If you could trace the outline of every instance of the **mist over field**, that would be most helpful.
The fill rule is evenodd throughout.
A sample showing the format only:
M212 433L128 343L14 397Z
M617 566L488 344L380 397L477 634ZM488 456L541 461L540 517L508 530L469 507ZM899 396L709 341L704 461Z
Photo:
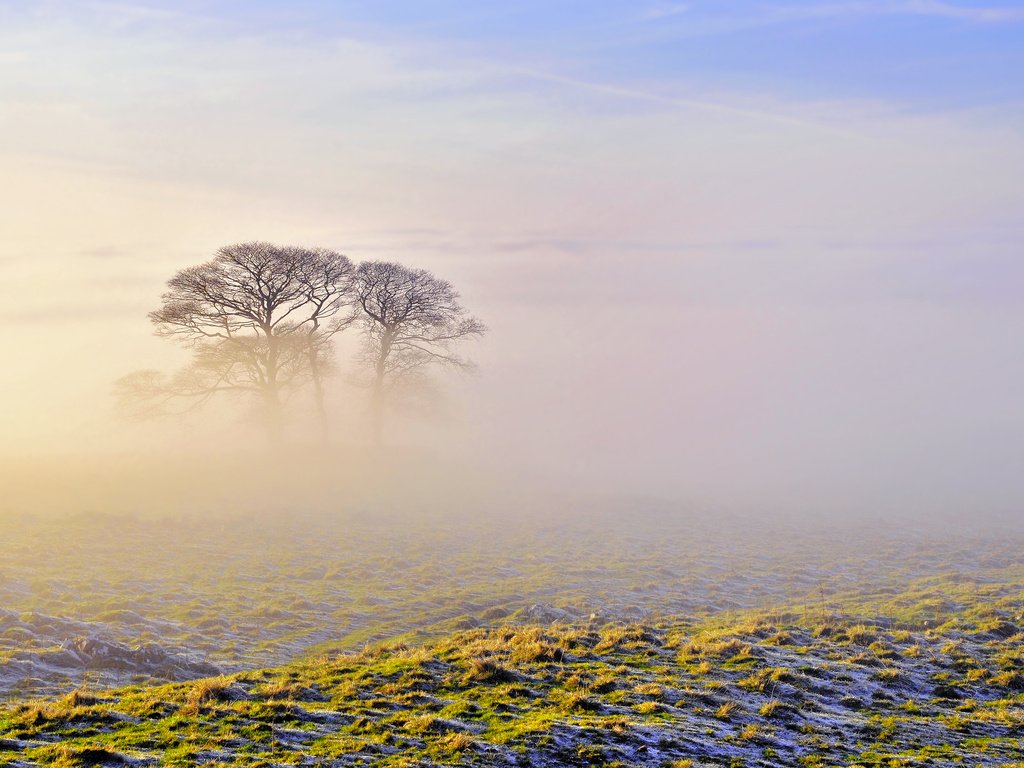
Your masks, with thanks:
M954 0L878 2L428 2L0 1L0 687L0 767L125 765L494 766L1018 766L1024 725L1024 264L1024 13L1012 3Z
M809 11L786 20L741 2L716 21L712 9L635 16L616 41L613 4L586 21L538 6L447 15L426 29L399 10L285 11L271 3L245 14L229 7L57 4L4 6L2 285L10 364L4 368L4 456L233 452L248 439L244 414L216 412L150 429L128 424L112 411L111 382L134 368L173 368L183 353L152 336L146 317L175 270L205 261L222 245L251 239L337 249L354 260L394 259L450 279L491 331L472 351L479 372L443 381L447 401L395 431L394 441L505 474L539 474L575 484L758 510L1013 513L1024 495L1015 459L1022 453L1020 224L1022 147L1017 82L1001 76L988 87L981 63L948 81L945 60L912 77L901 65L914 51L879 53L876 65L897 74L830 81L846 55L810 48L754 83L735 73L756 59L747 52L732 69L716 69L712 40L759 41L765 60L796 29L858 45L874 24L919 23L924 40L961 31L964 58L991 38L1006 46L1020 28L1014 17L915 11L875 16L869 5L827 23ZM338 444L358 451L363 410L344 356L330 396ZM662 56L661 72L642 69L643 51ZM806 63L827 62L807 81Z

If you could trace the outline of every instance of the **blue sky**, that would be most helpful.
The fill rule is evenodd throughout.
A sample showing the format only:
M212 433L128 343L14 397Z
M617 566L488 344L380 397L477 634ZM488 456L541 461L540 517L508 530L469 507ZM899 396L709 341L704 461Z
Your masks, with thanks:
M467 58L494 59L525 68L555 68L559 73L619 84L661 84L667 88L687 82L730 89L771 89L800 98L884 99L920 109L1016 103L1024 96L1024 7L1020 3L955 0L817 0L762 2L755 0L693 0L689 2L532 1L511 3L298 1L294 2L187 2L2 3L7 18L38 16L85 19L118 14L122 32L126 34L185 15L201 21L211 37L239 35L303 38L312 42L342 36L420 43L454 49Z
M966 3L928 2L817 2L765 3L745 2L640 3L634 2L560 2L497 4L467 12L464 4L379 3L343 5L338 15L402 33L448 39L474 47L494 45L523 60L560 60L590 75L617 80L703 80L723 86L772 86L803 96L901 99L921 106L1019 100L1023 83L1014 74L1024 70L1024 8Z
M896 0L759 2L755 0L672 2L534 2L498 3L430 2L246 2L137 3L134 7L184 12L214 20L220 34L282 35L318 39L349 35L456 46L466 57L495 58L524 67L558 67L565 73L619 84L693 82L724 88L772 88L797 97L885 99L924 109L1020 102L1024 83L1018 73L1024 70L1024 8L1019 3L940 0ZM109 5L127 10L129 3Z

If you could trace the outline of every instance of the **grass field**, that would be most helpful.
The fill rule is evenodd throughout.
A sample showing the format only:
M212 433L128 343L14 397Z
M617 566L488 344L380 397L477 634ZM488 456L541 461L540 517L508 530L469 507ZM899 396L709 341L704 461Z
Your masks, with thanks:
M382 644L354 653L331 653L285 666L168 685L139 685L112 691L74 691L56 700L21 702L0 713L0 760L11 766L124 764L183 765L508 765L805 766L1019 765L1024 727L1024 571L1012 575L928 579L909 591L888 593L889 605L913 609L936 593L948 595L942 610L888 620L814 612L745 611L731 616L629 623L592 621L543 625L496 622L495 626L466 630L424 645Z
M1024 737L1024 538L1012 532L927 535L915 529L882 524L845 527L695 516L638 502L631 508L597 508L553 518L541 509L508 516L370 515L147 520L97 515L5 519L0 568L0 687L8 702L0 718L0 765L192 764L419 765L790 765L1013 765Z

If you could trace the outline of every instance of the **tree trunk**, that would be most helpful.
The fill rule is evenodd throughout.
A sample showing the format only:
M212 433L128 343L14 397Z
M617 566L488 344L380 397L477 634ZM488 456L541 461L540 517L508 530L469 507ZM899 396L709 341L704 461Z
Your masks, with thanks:
M276 386L267 388L264 396L266 428L269 447L272 451L278 448L284 443L284 429L283 412L278 390Z
M373 386L371 408L371 425L373 442L378 447L382 445L383 439L384 395L384 390L383 386L384 382L383 375L378 373Z
M279 344L271 326L267 324L263 328L267 341L266 371L265 375L264 394L266 414L266 422L269 446L273 450L281 446L284 440L284 431L283 414L278 381L279 353Z
M384 386L387 369L386 365L390 351L392 340L390 332L384 334L381 340L381 345L375 365L375 374L371 406L372 432L373 441L376 446L381 447L383 440L383 424L385 404L385 390Z
M314 398L319 426L319 438L321 446L326 447L330 441L330 425L325 400L325 390L322 372L319 361L319 356L315 347L311 346L309 354L311 376L314 392Z

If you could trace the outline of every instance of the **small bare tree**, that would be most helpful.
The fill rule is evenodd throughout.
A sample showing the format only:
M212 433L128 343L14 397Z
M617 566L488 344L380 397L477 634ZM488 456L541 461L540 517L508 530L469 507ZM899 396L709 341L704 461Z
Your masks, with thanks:
M472 368L472 362L456 354L454 350L459 341L485 334L486 326L462 306L458 294L450 283L425 270L414 270L393 262L367 262L359 265L354 278L354 299L361 319L364 336L363 360L371 372L372 404L372 420L375 439L380 443L386 395L398 385L422 376L429 365L441 365L463 370Z
M317 403L326 436L326 414L323 401L323 377L331 359L331 337L351 322L349 307L353 267L347 258L332 251L274 246L264 242L248 242L221 248L210 262L178 271L169 281L159 309L149 314L158 335L177 340L194 352L191 364L170 377L154 371L140 371L117 382L122 398L132 403L138 413L191 410L221 392L247 393L259 396L271 444L279 444L283 437L283 401L286 394L308 381L314 381Z

